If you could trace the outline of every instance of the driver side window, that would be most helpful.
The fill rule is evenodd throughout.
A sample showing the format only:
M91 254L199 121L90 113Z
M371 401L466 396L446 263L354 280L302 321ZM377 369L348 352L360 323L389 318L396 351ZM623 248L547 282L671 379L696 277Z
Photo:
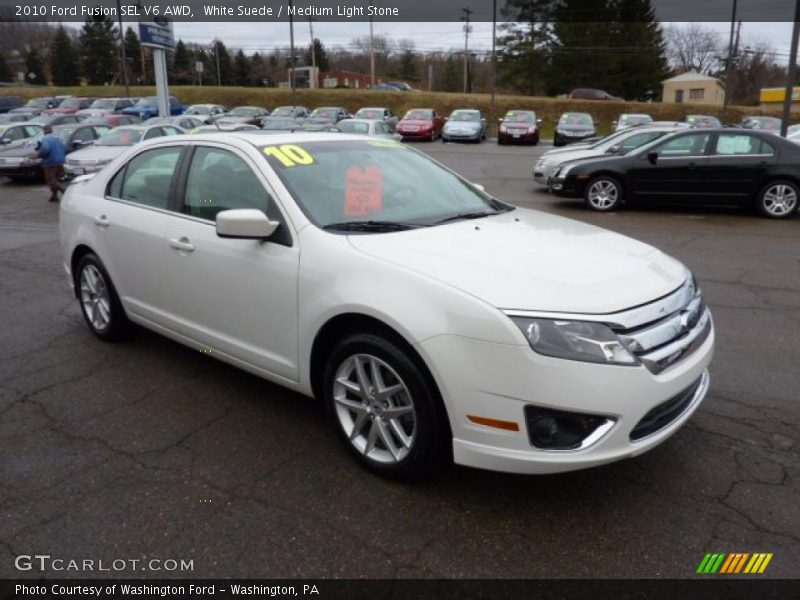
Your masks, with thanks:
M674 138L662 144L655 149L659 156L667 158L674 157L678 158L682 157L697 156L705 155L709 140L711 134L705 133L697 133Z

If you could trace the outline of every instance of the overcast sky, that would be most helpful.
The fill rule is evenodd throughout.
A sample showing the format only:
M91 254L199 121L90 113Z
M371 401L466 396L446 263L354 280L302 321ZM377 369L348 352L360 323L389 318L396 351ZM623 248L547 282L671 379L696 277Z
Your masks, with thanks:
M268 51L276 47L284 47L289 45L289 29L286 23L191 23L175 22L174 27L175 35L185 41L210 44L216 35L228 46L244 49L248 54L257 51ZM463 49L464 41L463 22L401 23L375 22L374 27L375 35L386 35L396 39L411 39L419 51ZM754 44L760 41L770 44L777 54L776 59L780 64L788 63L792 23L747 22L742 25L742 45ZM364 22L329 23L313 22L314 34L328 47L349 46L354 37L369 35L369 24ZM491 49L491 23L473 22L469 43L469 48L484 51ZM306 46L310 41L309 22L299 20L295 25L295 43L299 46ZM699 23L714 30L722 42L727 46L730 27L729 23Z

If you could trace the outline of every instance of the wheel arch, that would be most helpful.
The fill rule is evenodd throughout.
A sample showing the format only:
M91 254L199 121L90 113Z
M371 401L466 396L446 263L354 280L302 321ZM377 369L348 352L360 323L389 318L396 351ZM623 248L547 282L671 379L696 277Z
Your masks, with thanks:
M73 249L70 259L70 272L73 283L73 290L76 298L79 298L79 287L77 281L77 268L81 259L88 254L96 254L92 248L85 244L80 244Z
M590 174L584 186L584 191L587 189L589 184L598 177L610 177L616 180L621 185L621 195L620 202L624 203L627 198L627 192L628 188L626 179L623 175L608 168L604 168Z

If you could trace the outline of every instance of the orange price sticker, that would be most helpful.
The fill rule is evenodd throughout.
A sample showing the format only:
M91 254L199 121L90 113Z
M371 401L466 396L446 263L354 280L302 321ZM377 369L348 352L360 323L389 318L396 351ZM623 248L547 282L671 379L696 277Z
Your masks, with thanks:
M383 189L383 181L381 169L376 166L368 166L364 168L357 166L352 166L346 172L344 212L346 217L360 217L367 216L382 209Z

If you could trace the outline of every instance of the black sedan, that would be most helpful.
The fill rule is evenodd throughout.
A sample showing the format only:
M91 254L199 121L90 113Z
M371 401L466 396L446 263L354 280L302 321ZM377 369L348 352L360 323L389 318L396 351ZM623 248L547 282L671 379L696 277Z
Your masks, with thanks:
M578 142L596 135L596 123L593 118L589 113L574 112L565 112L556 123L553 144L555 146L562 146L574 142Z
M649 203L704 204L755 206L768 218L785 218L791 216L800 205L800 146L772 134L748 129L707 129L681 131L669 134L624 156L577 160L563 163L551 180L550 187L555 194L571 197L583 197L588 208L605 212L614 210L624 203L631 205Z
M27 179L32 180L41 179L43 172L41 166L41 159L28 157L36 151L41 134L29 139L26 143L13 146L0 151L0 175L4 175L13 180ZM53 134L61 140L68 153L90 144L99 137L111 129L105 125L93 125L73 124L53 127Z

